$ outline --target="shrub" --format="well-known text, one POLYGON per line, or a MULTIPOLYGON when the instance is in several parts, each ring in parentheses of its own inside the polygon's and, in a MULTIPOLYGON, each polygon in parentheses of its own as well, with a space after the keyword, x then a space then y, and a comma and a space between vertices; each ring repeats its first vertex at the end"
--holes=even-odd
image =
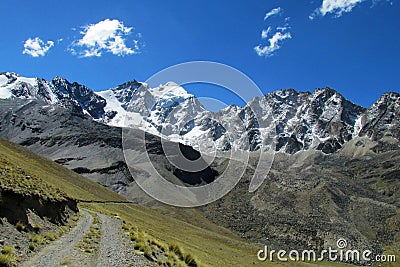
POLYGON ((10 266, 12 264, 13 260, 13 255, 5 254, 1 254, 0 257, 0 266, 10 266))
POLYGON ((44 235, 45 239, 50 241, 54 241, 57 237, 57 234, 54 232, 46 232, 44 235))
POLYGON ((197 267, 198 265, 194 257, 190 254, 185 254, 183 260, 189 267, 197 267))
POLYGON ((184 256, 182 251, 180 247, 175 243, 173 243, 169 245, 169 250, 174 253, 181 259, 182 259, 182 261, 184 256))
POLYGON ((139 241, 141 242, 136 242, 134 245, 134 249, 139 250, 143 252, 147 249, 148 246, 147 245, 145 242, 139 241))
POLYGON ((151 239, 150 244, 154 245, 159 248, 163 250, 164 252, 166 245, 164 243, 156 239, 151 239))
POLYGON ((69 226, 60 226, 58 230, 59 235, 61 235, 68 231, 69 230, 69 226))
POLYGON ((71 219, 72 221, 77 222, 79 220, 80 216, 81 215, 74 215, 71 219))
POLYGON ((1 253, 7 255, 11 255, 15 252, 15 248, 11 246, 7 245, 3 247, 1 251, 1 253))
POLYGON ((150 249, 146 249, 144 252, 144 254, 145 258, 146 258, 151 261, 154 261, 153 255, 151 250, 150 249))
POLYGON ((2 248, 0 256, 0 266, 9 266, 13 264, 15 259, 14 260, 14 255, 15 251, 14 247, 6 245, 2 248))
POLYGON ((24 231, 26 227, 25 226, 21 221, 17 221, 16 225, 15 225, 17 230, 21 232, 22 231, 24 231))
POLYGON ((130 240, 132 241, 136 241, 138 238, 138 236, 136 232, 131 232, 130 235, 130 240))
POLYGON ((43 241, 44 241, 42 236, 37 234, 32 234, 34 235, 31 235, 29 240, 34 243, 39 244, 39 245, 43 243, 43 241))

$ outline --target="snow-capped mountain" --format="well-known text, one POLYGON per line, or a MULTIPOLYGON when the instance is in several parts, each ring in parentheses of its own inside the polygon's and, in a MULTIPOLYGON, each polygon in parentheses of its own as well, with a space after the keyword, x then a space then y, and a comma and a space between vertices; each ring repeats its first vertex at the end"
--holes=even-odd
POLYGON ((81 108, 83 112, 88 114, 95 119, 103 118, 108 115, 103 111, 106 104, 106 100, 96 94, 90 89, 75 82, 71 84, 66 80, 60 77, 56 77, 51 82, 38 78, 28 78, 22 77, 14 73, 7 72, 3 73, 0 73, 0 98, 4 99, 16 97, 26 99, 36 99, 45 103, 53 105, 58 104, 62 105, 64 101, 71 101, 76 105, 81 108))
POLYGON ((57 98, 53 92, 51 84, 46 81, 42 79, 34 78, 28 78, 22 77, 14 73, 5 72, 0 74, 0 98, 4 99, 9 98, 15 97, 22 98, 36 98, 41 100, 48 104, 53 104, 57 102, 57 98))
POLYGON ((13 73, 0 73, 0 99, 15 98, 37 99, 45 105, 63 105, 72 103, 85 114, 99 122, 118 127, 136 127, 160 136, 206 150, 229 150, 233 148, 244 150, 257 150, 270 144, 275 139, 275 150, 292 154, 302 150, 314 149, 329 153, 335 152, 342 147, 344 143, 359 135, 365 135, 376 139, 388 135, 399 139, 399 117, 400 95, 396 93, 386 93, 368 109, 361 107, 350 102, 337 92, 329 88, 317 89, 313 92, 298 92, 292 89, 280 90, 268 94, 260 98, 255 98, 243 107, 232 105, 218 112, 207 111, 195 97, 173 82, 151 88, 146 84, 134 80, 104 91, 96 92, 75 82, 71 83, 59 76, 49 82, 38 78, 25 78, 13 73))
POLYGON ((385 136, 391 136, 400 139, 400 98, 398 93, 391 92, 383 94, 371 107, 367 109, 365 113, 360 117, 359 122, 361 124, 359 134, 362 135, 366 135, 374 139, 379 139, 385 136))
POLYGON ((97 92, 97 94, 106 100, 105 111, 113 115, 101 119, 100 121, 113 126, 123 127, 126 126, 141 128, 159 135, 170 136, 175 133, 181 128, 184 121, 191 119, 198 114, 204 112, 204 108, 194 96, 186 92, 183 88, 172 82, 167 83, 151 89, 147 84, 131 81, 105 91, 97 92))
POLYGON ((330 153, 335 151, 340 148, 346 142, 352 139, 355 124, 357 120, 365 110, 365 109, 348 101, 341 95, 328 87, 323 89, 317 89, 312 93, 309 92, 299 93, 292 89, 286 90, 280 90, 265 96, 259 101, 252 105, 261 106, 261 110, 271 107, 276 123, 276 133, 278 138, 277 149, 289 153, 293 153, 301 150, 314 149, 321 150, 326 153, 330 153))

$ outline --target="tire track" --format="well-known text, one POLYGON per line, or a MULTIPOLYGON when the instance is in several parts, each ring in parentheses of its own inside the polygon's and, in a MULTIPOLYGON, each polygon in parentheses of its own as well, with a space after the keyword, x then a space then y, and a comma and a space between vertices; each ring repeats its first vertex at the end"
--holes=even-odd
POLYGON ((83 210, 83 214, 79 220, 76 226, 67 233, 58 239, 52 242, 44 248, 30 260, 22 264, 23 267, 49 267, 60 266, 60 262, 67 256, 71 253, 75 245, 80 241, 81 241, 84 235, 89 232, 90 227, 93 221, 93 217, 87 212, 83 210))
POLYGON ((114 218, 98 213, 101 223, 101 232, 102 236, 100 241, 99 256, 97 266, 116 266, 120 267, 139 266, 149 266, 154 265, 142 256, 136 255, 132 247, 123 239, 121 231, 122 227, 122 222, 120 219, 114 218))

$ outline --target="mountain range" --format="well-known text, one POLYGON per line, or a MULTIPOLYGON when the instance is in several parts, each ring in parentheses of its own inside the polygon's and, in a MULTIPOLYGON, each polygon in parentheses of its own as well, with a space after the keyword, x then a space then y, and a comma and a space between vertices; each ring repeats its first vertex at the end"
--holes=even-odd
MULTIPOLYGON (((145 144, 152 165, 170 181, 194 186, 213 181, 224 172, 228 159, 221 156, 216 157, 207 169, 190 175, 170 163, 163 150, 161 139, 171 143, 180 142, 183 153, 190 156, 198 154, 198 148, 205 144, 217 149, 221 154, 232 149, 251 151, 250 161, 241 180, 233 190, 217 201, 196 209, 212 221, 239 233, 242 237, 255 243, 283 249, 314 249, 319 251, 329 246, 334 246, 339 238, 345 238, 351 248, 372 249, 377 253, 397 247, 400 221, 400 133, 399 128, 400 94, 395 92, 383 94, 371 107, 365 108, 352 103, 331 88, 317 89, 313 92, 298 92, 292 89, 279 90, 251 100, 243 107, 232 105, 218 112, 207 111, 195 97, 173 82, 151 88, 145 83, 131 81, 105 91, 96 92, 82 85, 57 77, 51 81, 35 78, 25 78, 10 72, 0 74, 0 136, 22 145, 117 192, 139 204, 168 210, 165 206, 146 195, 135 183, 135 178, 151 176, 144 167, 131 169, 126 165, 123 152, 122 127, 134 126, 139 137, 145 130, 145 144), (276 154, 270 171, 256 192, 248 192, 249 184, 254 172, 257 152, 267 147, 271 139, 275 141, 276 154)), ((142 141, 133 136, 131 142, 139 147, 142 141)), ((139 157, 144 151, 138 148, 131 153, 139 157)))
POLYGON ((26 78, 14 73, 0 73, 0 98, 37 99, 49 105, 62 105, 71 104, 79 111, 89 116, 94 120, 112 126, 138 128, 170 140, 181 142, 196 148, 203 144, 208 147, 223 151, 233 148, 254 151, 263 147, 272 135, 276 141, 275 150, 291 154, 304 150, 312 149, 319 150, 327 154, 332 153, 343 147, 345 143, 357 136, 365 136, 377 138, 387 135, 399 137, 399 119, 398 112, 400 104, 398 93, 385 93, 370 108, 364 108, 348 101, 341 94, 330 88, 317 89, 313 92, 298 92, 293 89, 278 90, 259 98, 254 98, 243 107, 232 105, 217 112, 208 112, 197 99, 172 81, 154 88, 134 80, 104 91, 96 92, 76 82, 72 83, 59 76, 50 81, 38 78, 26 78))

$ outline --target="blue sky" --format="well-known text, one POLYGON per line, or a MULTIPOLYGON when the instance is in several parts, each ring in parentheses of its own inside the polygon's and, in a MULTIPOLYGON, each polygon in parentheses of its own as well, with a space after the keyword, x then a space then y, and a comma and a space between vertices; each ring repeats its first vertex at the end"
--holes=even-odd
MULTIPOLYGON (((238 69, 247 75, 266 93, 283 88, 293 88, 300 91, 313 90, 318 87, 332 87, 357 104, 369 107, 383 92, 400 90, 400 51, 400 1, 374 0, 249 0, 155 1, 100 1, 19 1, 1 0, 0 71, 12 71, 28 77, 42 77, 48 79, 59 76, 84 84, 97 91, 107 89, 129 80, 144 81, 157 72, 171 65, 196 60, 206 60, 220 62, 238 69)), ((215 97, 227 103, 243 104, 239 99, 216 87, 193 85, 185 87, 197 96, 215 97)))

